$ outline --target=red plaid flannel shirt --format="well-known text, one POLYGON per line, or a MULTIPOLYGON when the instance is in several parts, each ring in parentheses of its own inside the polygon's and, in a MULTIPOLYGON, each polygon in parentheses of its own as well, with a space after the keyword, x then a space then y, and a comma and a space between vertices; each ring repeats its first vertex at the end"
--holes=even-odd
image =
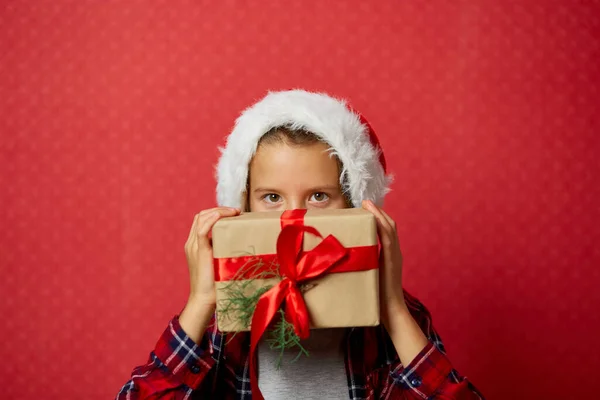
MULTIPOLYGON (((251 399, 249 371, 249 333, 240 333, 229 339, 212 324, 199 345, 190 339, 181 328, 175 316, 159 340, 146 365, 135 367, 130 379, 116 396, 117 400, 154 398, 183 399, 251 399)), ((401 364, 392 342, 383 326, 363 328, 350 328, 345 331, 345 361, 349 398, 354 400, 365 399, 484 399, 478 390, 468 381, 454 370, 446 356, 442 341, 432 326, 430 313, 418 300, 405 292, 406 301, 412 315, 428 338, 430 342, 406 368, 401 364)))

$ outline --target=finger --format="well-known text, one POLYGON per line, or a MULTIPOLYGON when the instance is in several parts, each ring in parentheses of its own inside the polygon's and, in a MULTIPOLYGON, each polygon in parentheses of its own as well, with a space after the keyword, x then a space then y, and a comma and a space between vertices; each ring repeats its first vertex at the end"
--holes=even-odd
POLYGON ((393 240, 398 244, 396 245, 400 246, 400 241, 398 235, 397 229, 397 225, 394 219, 391 218, 384 210, 380 209, 379 209, 384 217, 386 218, 388 222, 391 227, 392 231, 391 233, 393 237, 393 240))
POLYGON ((226 207, 216 207, 209 209, 203 210, 197 215, 192 229, 190 232, 190 237, 187 239, 189 240, 196 237, 198 232, 199 226, 203 224, 211 213, 218 212, 223 212, 225 216, 230 216, 236 215, 240 213, 239 209, 226 207))
POLYGON ((391 225, 388 220, 383 213, 373 202, 369 200, 365 200, 362 204, 363 208, 372 213, 375 217, 379 226, 387 232, 391 232, 393 230, 391 225))
POLYGON ((394 226, 393 219, 391 225, 389 221, 384 214, 382 210, 375 206, 373 202, 366 200, 368 201, 363 202, 363 206, 366 210, 371 212, 375 216, 377 223, 377 229, 380 240, 383 247, 383 254, 389 257, 388 247, 393 246, 395 241, 397 242, 397 235, 394 226))
POLYGON ((205 247, 209 244, 209 240, 207 235, 208 233, 219 218, 220 214, 216 211, 214 211, 210 214, 208 214, 201 217, 196 233, 197 243, 200 247, 205 247))
POLYGON ((197 227, 200 214, 196 214, 194 217, 193 223, 191 227, 187 241, 188 243, 192 239, 195 234, 197 227))
POLYGON ((238 208, 228 207, 215 207, 213 208, 204 210, 200 212, 200 215, 207 215, 215 211, 222 210, 235 210, 239 212, 239 210, 238 208))
POLYGON ((386 219, 393 230, 396 231, 396 223, 383 209, 379 208, 379 209, 382 214, 386 219))
POLYGON ((204 216, 213 212, 217 210, 220 207, 216 207, 212 208, 203 210, 199 213, 199 215, 204 216))
POLYGON ((199 246, 210 247, 210 240, 209 235, 215 223, 220 219, 226 217, 231 217, 239 214, 240 211, 237 209, 232 209, 220 208, 222 209, 217 209, 211 213, 200 217, 200 219, 197 233, 198 241, 199 246))
POLYGON ((199 224, 198 229, 200 229, 200 226, 204 224, 208 219, 212 218, 212 214, 216 214, 222 217, 229 217, 237 215, 240 213, 239 209, 230 208, 222 207, 217 207, 219 208, 214 208, 210 210, 206 210, 200 213, 199 224))

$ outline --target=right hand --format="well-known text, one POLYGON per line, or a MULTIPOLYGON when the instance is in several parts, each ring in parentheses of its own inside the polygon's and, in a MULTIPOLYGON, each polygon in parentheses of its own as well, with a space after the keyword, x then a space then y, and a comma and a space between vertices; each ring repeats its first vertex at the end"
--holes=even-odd
POLYGON ((190 293, 187 304, 180 316, 179 320, 182 327, 192 339, 201 337, 215 309, 216 303, 216 296, 213 261, 213 254, 210 236, 211 231, 215 223, 222 218, 241 214, 239 209, 224 207, 218 207, 202 211, 195 216, 185 248, 185 252, 188 264, 190 279, 190 293))

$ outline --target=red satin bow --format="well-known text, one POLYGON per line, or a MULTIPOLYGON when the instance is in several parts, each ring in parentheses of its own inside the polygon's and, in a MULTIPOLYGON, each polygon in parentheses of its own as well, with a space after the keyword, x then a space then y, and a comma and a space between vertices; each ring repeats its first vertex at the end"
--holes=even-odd
POLYGON ((252 318, 250 358, 251 362, 250 371, 251 387, 254 398, 262 400, 263 397, 258 387, 256 348, 260 339, 285 299, 285 311, 286 319, 293 324, 296 334, 302 339, 306 339, 309 335, 309 320, 308 311, 298 285, 303 281, 315 278, 324 274, 347 255, 347 249, 332 235, 327 236, 323 241, 312 250, 307 252, 302 252, 303 234, 307 232, 322 238, 316 228, 294 224, 284 226, 278 238, 277 245, 277 255, 280 266, 280 273, 283 278, 279 283, 264 294, 259 300, 252 318))

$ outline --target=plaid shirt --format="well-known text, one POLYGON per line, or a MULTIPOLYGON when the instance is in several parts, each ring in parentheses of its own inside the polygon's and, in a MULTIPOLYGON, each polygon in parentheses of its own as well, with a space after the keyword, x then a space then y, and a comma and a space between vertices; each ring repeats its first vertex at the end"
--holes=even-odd
MULTIPOLYGON (((159 340, 146 365, 135 368, 130 379, 116 396, 117 400, 155 398, 182 399, 251 399, 249 368, 249 333, 240 333, 230 338, 218 331, 215 323, 208 329, 199 345, 190 339, 182 329, 175 316, 159 340)), ((383 326, 363 328, 348 328, 344 337, 346 373, 349 399, 484 399, 473 385, 455 371, 448 360, 441 339, 432 327, 430 313, 418 300, 405 292, 405 298, 411 314, 428 338, 430 342, 406 368, 401 364, 392 342, 383 326)))

